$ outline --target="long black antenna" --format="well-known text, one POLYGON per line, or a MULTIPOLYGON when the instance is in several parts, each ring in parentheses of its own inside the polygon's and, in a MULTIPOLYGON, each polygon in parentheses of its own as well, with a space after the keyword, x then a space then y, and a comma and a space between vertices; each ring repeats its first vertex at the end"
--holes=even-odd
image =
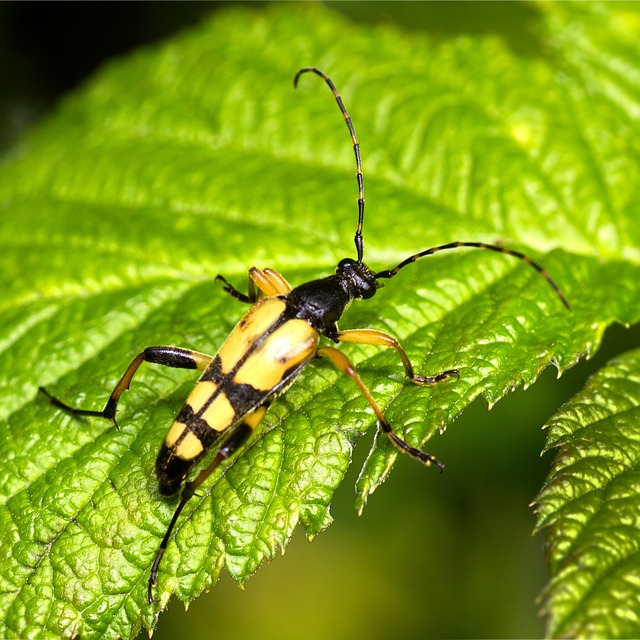
POLYGON ((331 90, 343 115, 351 136, 356 160, 357 170, 358 194, 358 224, 354 239, 357 251, 357 258, 358 262, 362 262, 363 256, 363 241, 362 232, 364 216, 364 198, 363 177, 359 144, 356 135, 351 119, 335 86, 331 79, 322 71, 315 67, 306 67, 299 70, 296 74, 294 80, 294 87, 297 88, 299 78, 303 73, 311 72, 323 78, 331 90))
POLYGON ((395 268, 381 271, 374 275, 375 279, 388 278, 394 277, 401 269, 410 264, 423 257, 435 254, 436 252, 463 247, 469 247, 489 250, 515 257, 527 263, 541 275, 554 290, 566 308, 571 310, 570 304, 556 283, 542 266, 534 261, 524 253, 495 245, 478 242, 453 242, 430 248, 410 256, 398 264, 395 268))

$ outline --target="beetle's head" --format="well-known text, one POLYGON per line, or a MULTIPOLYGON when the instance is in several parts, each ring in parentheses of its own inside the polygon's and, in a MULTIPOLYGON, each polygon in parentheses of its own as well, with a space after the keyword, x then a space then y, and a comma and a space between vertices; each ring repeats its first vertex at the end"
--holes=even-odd
POLYGON ((374 296, 377 290, 381 286, 376 282, 375 275, 363 262, 348 258, 344 258, 338 264, 336 270, 336 274, 346 286, 351 298, 356 299, 368 299, 374 296))

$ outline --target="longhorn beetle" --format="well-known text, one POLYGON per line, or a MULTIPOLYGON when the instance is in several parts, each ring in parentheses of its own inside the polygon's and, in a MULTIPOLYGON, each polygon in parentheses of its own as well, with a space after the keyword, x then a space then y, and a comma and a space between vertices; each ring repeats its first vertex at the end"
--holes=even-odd
POLYGON ((319 346, 319 337, 324 336, 335 343, 349 342, 395 348, 410 381, 418 385, 431 385, 460 377, 454 368, 434 375, 418 375, 401 345, 394 337, 374 329, 339 330, 337 323, 352 300, 370 299, 381 286, 380 280, 393 278, 400 270, 420 258, 445 250, 466 247, 491 250, 523 260, 540 274, 554 290, 564 305, 570 309, 567 299, 543 267, 521 252, 481 242, 452 242, 427 249, 406 258, 393 268, 375 272, 363 263, 364 192, 360 148, 351 119, 332 80, 317 67, 304 67, 294 77, 295 88, 301 75, 311 72, 323 79, 332 91, 350 133, 356 160, 358 192, 358 221, 355 235, 356 257, 340 259, 334 274, 292 288, 282 275, 270 268, 249 270, 248 294, 241 293, 220 274, 216 277, 226 292, 238 300, 252 305, 214 356, 174 346, 149 346, 135 357, 114 389, 102 411, 80 409, 69 406, 40 387, 52 404, 74 415, 107 418, 115 423, 117 404, 141 364, 145 362, 180 368, 201 370, 202 374, 168 431, 157 457, 155 468, 161 495, 174 495, 183 487, 180 500, 160 545, 151 569, 148 584, 148 602, 152 603, 160 563, 180 514, 199 486, 249 438, 261 421, 273 399, 287 389, 314 356, 326 357, 341 371, 352 378, 374 412, 381 429, 401 451, 427 465, 443 466, 435 457, 410 445, 394 432, 372 395, 347 357, 333 346, 319 346), (191 469, 213 445, 221 443, 212 462, 192 480, 184 484, 191 469))

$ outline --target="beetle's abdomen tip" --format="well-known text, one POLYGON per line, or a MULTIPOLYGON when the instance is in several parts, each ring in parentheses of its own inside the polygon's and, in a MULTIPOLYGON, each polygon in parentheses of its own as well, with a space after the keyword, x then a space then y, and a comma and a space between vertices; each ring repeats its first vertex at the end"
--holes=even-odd
POLYGON ((169 481, 160 479, 158 487, 159 493, 163 496, 172 496, 176 494, 179 490, 182 484, 181 479, 179 479, 176 481, 169 481))

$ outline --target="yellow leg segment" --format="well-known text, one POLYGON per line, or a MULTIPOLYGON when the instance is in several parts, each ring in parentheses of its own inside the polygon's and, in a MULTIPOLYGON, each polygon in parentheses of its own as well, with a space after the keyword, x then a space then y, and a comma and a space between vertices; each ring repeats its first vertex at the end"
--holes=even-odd
POLYGON ((454 378, 459 379, 459 371, 455 369, 445 371, 433 376, 426 376, 415 374, 413 367, 407 355, 397 339, 383 332, 372 329, 357 329, 338 332, 335 338, 342 342, 350 342, 354 343, 375 345, 394 348, 397 352, 403 364, 407 377, 414 383, 418 385, 431 385, 454 378))
POLYGON ((291 286, 281 274, 272 269, 268 268, 262 270, 252 267, 249 271, 250 284, 252 281, 258 289, 266 296, 269 297, 286 294, 291 291, 291 286))

